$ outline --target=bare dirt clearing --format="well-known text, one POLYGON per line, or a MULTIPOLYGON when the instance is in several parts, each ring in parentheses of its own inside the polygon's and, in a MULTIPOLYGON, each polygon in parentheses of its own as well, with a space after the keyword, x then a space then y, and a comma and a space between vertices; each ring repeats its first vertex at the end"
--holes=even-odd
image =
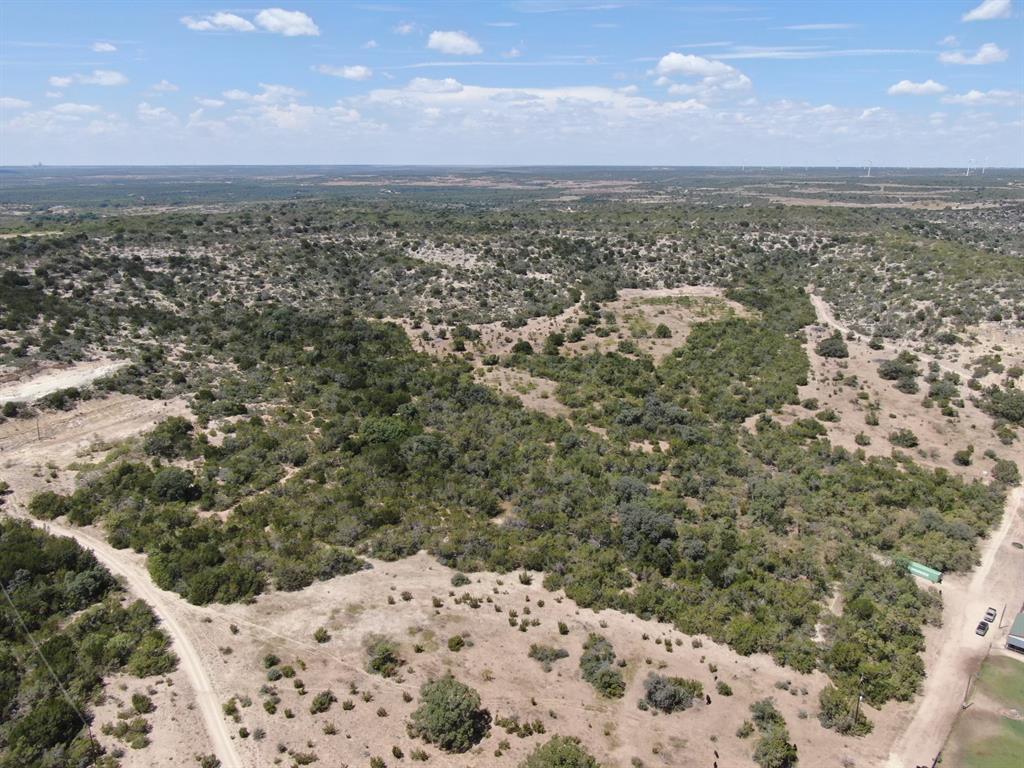
POLYGON ((278 741, 295 753, 312 753, 328 764, 365 765, 371 756, 387 758, 396 745, 406 754, 417 747, 427 750, 431 764, 446 766, 513 766, 552 733, 578 736, 606 765, 626 767, 635 756, 652 766, 748 765, 754 742, 734 735, 754 699, 774 696, 808 765, 837 765, 847 755, 858 765, 880 765, 895 734, 887 725, 891 718, 876 714, 876 732, 866 740, 846 739, 821 728, 814 716, 818 693, 827 681, 823 674, 803 675, 779 667, 767 656, 742 657, 705 639, 701 648, 669 626, 610 611, 593 613, 538 585, 521 585, 514 575, 472 574, 472 584, 452 589, 452 572, 423 553, 394 563, 374 561, 372 570, 316 584, 298 593, 276 593, 260 597, 255 605, 211 606, 204 638, 216 687, 252 701, 252 706, 239 705, 239 727, 265 729, 267 740, 240 744, 249 765, 271 763, 278 741), (519 739, 495 725, 480 747, 464 755, 447 755, 406 736, 404 722, 415 707, 421 683, 449 671, 478 691, 494 718, 516 715, 521 722, 542 721, 546 734, 519 739), (626 695, 620 700, 602 699, 579 675, 581 645, 591 630, 605 635, 625 661, 626 695), (648 672, 699 679, 712 701, 685 712, 656 716, 636 708, 648 672), (405 663, 397 677, 389 680, 367 673, 364 641, 368 635, 382 633, 399 642, 405 663), (293 667, 309 696, 296 689, 291 678, 274 681, 277 712, 269 715, 260 704, 268 696, 262 657, 271 652, 293 667), (533 642, 565 648, 570 653, 547 673, 527 655, 533 642), (311 696, 329 688, 339 699, 325 714, 309 714, 311 696), (541 623, 525 632, 509 624, 510 610, 541 623), (467 646, 456 653, 448 649, 448 638, 464 636, 467 646), (715 678, 732 686, 734 696, 718 695, 715 678), (331 638, 318 645, 311 635, 322 625, 331 638), (502 738, 511 743, 500 757, 493 754, 502 738), (567 622, 569 634, 559 635, 557 621, 567 622), (347 699, 355 706, 346 711, 340 704, 347 699), (468 600, 454 601, 466 593, 478 602, 468 600), (338 733, 323 732, 329 723, 338 733), (444 601, 436 609, 432 597, 444 601))
POLYGON ((921 393, 909 394, 899 391, 893 381, 883 380, 878 373, 879 363, 894 357, 908 346, 886 344, 883 350, 872 350, 861 337, 846 341, 850 357, 842 359, 826 358, 814 353, 814 345, 837 329, 846 335, 850 329, 834 318, 822 298, 812 295, 821 326, 807 328, 807 353, 813 369, 808 384, 799 389, 800 400, 817 400, 817 406, 809 410, 798 406, 786 406, 781 422, 812 416, 815 411, 829 409, 836 413, 838 420, 824 423, 831 441, 850 450, 862 449, 868 455, 890 455, 894 447, 887 437, 898 429, 910 429, 919 439, 919 447, 907 450, 915 460, 927 466, 940 467, 970 478, 987 478, 993 462, 983 456, 989 450, 1002 457, 1024 464, 1024 448, 1018 443, 1003 445, 992 430, 992 418, 971 402, 966 384, 971 375, 957 360, 940 360, 918 352, 923 370, 933 359, 942 370, 957 374, 962 380, 960 387, 965 402, 954 417, 944 416, 939 407, 924 407, 927 384, 923 384, 921 393), (968 466, 957 465, 953 455, 969 445, 974 445, 973 462, 968 466), (871 407, 878 413, 878 425, 868 424, 866 418, 871 407), (870 437, 870 444, 857 443, 857 435, 870 437), (849 377, 855 377, 857 384, 853 386, 849 377))
POLYGON ((11 401, 32 401, 59 390, 74 387, 81 387, 95 380, 111 374, 128 365, 130 361, 100 360, 76 363, 66 367, 42 367, 27 379, 21 371, 0 371, 0 403, 11 401), (4 381, 9 378, 13 380, 4 381))

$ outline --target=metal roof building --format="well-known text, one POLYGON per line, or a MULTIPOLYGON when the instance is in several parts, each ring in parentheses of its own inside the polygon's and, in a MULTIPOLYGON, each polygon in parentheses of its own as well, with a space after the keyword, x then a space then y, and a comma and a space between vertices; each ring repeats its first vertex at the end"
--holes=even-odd
POLYGON ((1006 643, 1006 647, 1019 652, 1024 653, 1024 613, 1019 613, 1015 619, 1011 627, 1006 643))

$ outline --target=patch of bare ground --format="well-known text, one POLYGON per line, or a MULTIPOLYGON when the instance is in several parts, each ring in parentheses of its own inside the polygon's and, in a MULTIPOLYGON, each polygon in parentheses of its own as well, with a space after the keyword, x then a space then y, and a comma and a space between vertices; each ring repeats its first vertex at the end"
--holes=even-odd
MULTIPOLYGON (((814 407, 787 406, 776 417, 781 423, 790 423, 799 418, 809 418, 822 411, 833 411, 838 420, 821 422, 828 432, 829 440, 852 451, 861 449, 868 455, 890 456, 894 447, 889 441, 890 434, 901 429, 909 429, 918 437, 919 445, 913 449, 895 448, 912 455, 919 464, 942 468, 969 478, 988 479, 993 462, 983 455, 990 450, 1000 457, 1024 463, 1024 449, 1019 442, 1004 446, 992 429, 992 419, 971 402, 965 376, 960 386, 964 404, 955 417, 944 416, 938 406, 926 407, 924 403, 928 385, 921 379, 921 391, 915 394, 902 393, 893 382, 878 376, 878 364, 896 356, 900 347, 872 350, 861 336, 847 342, 849 357, 844 359, 826 358, 815 354, 815 344, 843 325, 824 323, 806 329, 806 350, 812 366, 807 385, 799 388, 799 398, 814 407), (974 445, 973 462, 968 466, 957 465, 953 454, 974 445), (873 409, 877 415, 878 425, 868 424, 868 415, 873 409), (863 445, 865 436, 870 442, 863 445)), ((939 361, 943 369, 970 375, 957 361, 939 361)), ((923 355, 920 366, 923 372, 931 359, 923 355)), ((754 416, 746 425, 752 429, 756 420, 754 416)))
POLYGON ((472 584, 452 589, 452 572, 424 553, 393 563, 374 561, 372 570, 314 585, 301 592, 263 595, 254 605, 215 606, 199 611, 213 621, 205 627, 201 645, 217 689, 252 704, 239 707, 237 728, 264 730, 266 739, 237 743, 247 765, 269 764, 278 755, 279 743, 294 753, 314 754, 327 765, 365 765, 373 755, 390 764, 393 746, 408 756, 413 749, 425 749, 433 766, 514 766, 552 733, 578 736, 604 764, 626 767, 635 756, 648 765, 700 766, 749 764, 754 739, 739 739, 734 732, 749 715, 750 702, 773 695, 788 722, 803 763, 819 766, 836 765, 846 756, 859 766, 880 765, 895 734, 884 714, 875 713, 876 731, 866 739, 846 739, 822 728, 815 718, 818 694, 827 681, 822 674, 804 675, 779 667, 767 656, 742 657, 704 638, 696 648, 692 639, 667 625, 611 611, 596 613, 534 583, 522 585, 514 575, 472 574, 472 584), (423 682, 449 672, 476 689, 494 717, 518 716, 521 722, 541 721, 547 734, 520 738, 495 725, 479 747, 463 755, 447 755, 408 736, 405 727, 423 682), (602 699, 579 675, 581 647, 589 632, 599 632, 611 641, 620 659, 625 659, 626 694, 621 700, 602 699), (685 712, 656 716, 636 708, 649 672, 699 679, 711 700, 685 712), (397 677, 388 680, 366 671, 365 639, 372 634, 384 634, 399 642, 404 663, 397 677), (533 642, 567 649, 569 657, 554 663, 549 673, 527 655, 533 642), (295 669, 296 677, 269 682, 261 659, 270 652, 295 669), (311 698, 328 689, 339 699, 326 713, 310 714, 311 698), (462 651, 449 650, 447 639, 459 635, 467 642, 462 651), (312 638, 316 628, 324 626, 331 638, 321 645, 312 638), (732 687, 733 696, 718 695, 716 679, 732 687), (525 632, 512 625, 523 619, 540 621, 525 632), (280 699, 272 715, 262 706, 272 695, 280 699), (503 738, 511 745, 499 756, 494 753, 503 738), (567 623, 568 635, 559 634, 558 621, 567 623))
POLYGON ((195 755, 209 753, 210 749, 204 742, 204 727, 196 705, 194 693, 184 672, 177 670, 168 675, 143 679, 135 678, 128 675, 116 675, 105 680, 102 703, 93 707, 93 734, 109 753, 117 749, 124 750, 118 764, 123 768, 143 768, 165 766, 196 766, 195 755), (105 724, 115 725, 122 720, 118 714, 132 711, 132 697, 135 693, 148 696, 155 708, 152 712, 142 715, 152 728, 149 734, 151 743, 145 748, 135 749, 113 735, 103 734, 102 729, 105 724))
POLYGON ((0 473, 12 486, 16 500, 21 492, 33 493, 42 489, 37 481, 60 488, 67 488, 68 478, 55 470, 74 462, 96 460, 113 444, 148 430, 167 417, 186 414, 188 410, 184 400, 159 401, 148 400, 125 394, 111 394, 105 397, 82 401, 72 410, 41 412, 38 417, 8 420, 0 425, 0 473))
POLYGON ((39 365, 28 371, 11 368, 0 370, 0 403, 11 401, 32 401, 61 389, 84 386, 95 380, 111 374, 129 364, 126 360, 99 359, 66 365, 50 364, 39 365))

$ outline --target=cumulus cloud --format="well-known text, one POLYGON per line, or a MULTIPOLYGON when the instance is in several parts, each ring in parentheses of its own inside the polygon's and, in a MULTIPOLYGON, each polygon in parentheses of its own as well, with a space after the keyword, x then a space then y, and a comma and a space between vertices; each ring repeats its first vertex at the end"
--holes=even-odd
POLYGON ((146 102, 142 102, 137 105, 136 114, 141 121, 153 123, 159 122, 162 123, 174 122, 176 119, 172 113, 164 107, 158 106, 154 106, 146 102))
POLYGON ((392 30, 395 34, 402 35, 408 35, 415 31, 415 25, 409 22, 404 22, 395 26, 392 30))
POLYGON ((74 83, 103 86, 118 86, 126 84, 129 80, 126 76, 119 72, 111 70, 95 69, 91 73, 66 76, 52 76, 47 80, 52 87, 65 88, 74 83))
POLYGON ((679 74, 693 76, 705 77, 729 74, 736 71, 733 67, 722 62, 707 59, 699 56, 672 52, 662 57, 655 68, 655 72, 660 75, 666 76, 679 74))
POLYGON ((93 105, 74 103, 61 103, 52 107, 50 111, 63 115, 80 115, 96 113, 100 111, 100 107, 93 105))
POLYGON ((203 107, 212 108, 216 108, 223 107, 225 103, 223 100, 210 98, 197 98, 195 101, 203 107))
POLYGON ((933 95, 942 93, 948 90, 946 86, 930 79, 923 82, 913 82, 909 80, 902 80, 888 88, 887 93, 890 95, 933 95))
POLYGON ((976 105, 1005 105, 1010 106, 1021 102, 1024 98, 1020 92, 995 89, 984 91, 973 89, 966 93, 960 94, 953 94, 943 97, 942 102, 950 104, 958 104, 971 106, 976 105))
POLYGON ((371 78, 373 74, 372 70, 368 67, 361 65, 342 66, 322 65, 317 65, 312 68, 322 74, 345 79, 359 81, 371 78))
POLYGON ((256 27, 248 20, 233 13, 218 12, 210 15, 198 18, 187 16, 183 17, 179 20, 189 29, 195 31, 225 31, 248 32, 254 31, 256 27))
POLYGON ((1011 17, 1011 0, 984 0, 981 4, 966 13, 962 17, 962 21, 966 22, 992 20, 996 19, 1007 18, 1011 17))
POLYGON ((300 11, 289 11, 279 8, 262 9, 255 17, 256 24, 267 31, 283 35, 287 37, 302 36, 317 36, 321 33, 311 17, 300 11))
POLYGON ((945 46, 958 46, 959 42, 958 38, 954 35, 946 35, 943 39, 939 41, 939 44, 945 46))
POLYGON ((152 86, 151 85, 151 90, 158 92, 176 92, 180 90, 179 86, 163 78, 162 80, 152 86))
POLYGON ((223 92, 224 98, 233 101, 241 101, 259 104, 276 104, 292 102, 304 95, 302 91, 289 86, 259 83, 262 92, 254 94, 244 90, 232 89, 223 92))
POLYGON ((475 40, 462 31, 432 31, 429 37, 427 47, 445 54, 454 55, 473 55, 482 53, 483 49, 475 40))
POLYGON ((362 49, 374 49, 378 47, 377 41, 373 39, 370 39, 363 44, 362 49))
POLYGON ((5 109, 16 110, 25 109, 31 106, 31 102, 22 99, 11 97, 0 97, 0 109, 5 109))
POLYGON ((91 47, 92 52, 107 53, 116 52, 117 50, 116 46, 107 42, 94 42, 91 47))
POLYGON ((738 69, 721 61, 708 59, 696 55, 671 52, 662 57, 650 74, 659 76, 655 81, 656 85, 668 88, 669 92, 675 95, 692 95, 704 98, 710 98, 728 91, 738 91, 748 89, 751 85, 750 79, 738 69), (698 82, 677 83, 673 81, 673 77, 699 78, 698 82))
POLYGON ((453 78, 435 79, 417 77, 410 81, 407 86, 407 90, 415 93, 456 93, 463 90, 462 84, 453 78))
POLYGON ((994 43, 984 43, 974 55, 968 55, 961 51, 944 52, 939 55, 939 60, 944 63, 963 65, 985 65, 1005 61, 1009 56, 1008 52, 994 43))

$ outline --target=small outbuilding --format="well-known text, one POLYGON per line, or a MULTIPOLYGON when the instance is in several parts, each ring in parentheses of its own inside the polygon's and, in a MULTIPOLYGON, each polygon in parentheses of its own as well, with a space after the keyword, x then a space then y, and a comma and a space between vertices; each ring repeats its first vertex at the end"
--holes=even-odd
POLYGON ((942 579, 942 573, 935 569, 920 563, 910 560, 907 564, 907 569, 911 575, 923 578, 934 583, 939 583, 942 579))
POLYGON ((1021 612, 1015 619, 1011 627, 1006 643, 1007 648, 1024 654, 1024 612, 1021 612))

